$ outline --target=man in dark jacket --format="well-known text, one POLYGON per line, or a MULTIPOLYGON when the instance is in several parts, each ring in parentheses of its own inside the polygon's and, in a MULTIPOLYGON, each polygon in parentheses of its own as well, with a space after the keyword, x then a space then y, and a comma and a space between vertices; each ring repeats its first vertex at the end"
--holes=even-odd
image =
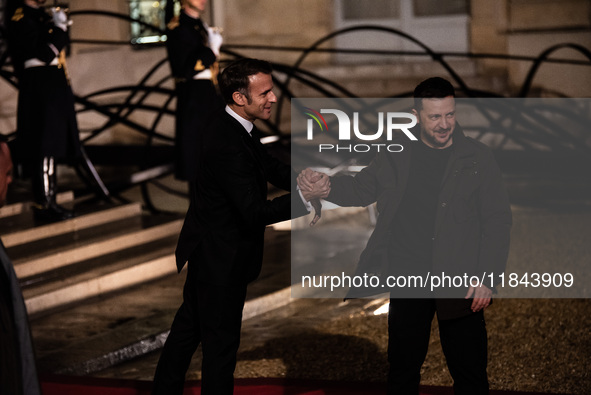
MULTIPOLYGON (((431 78, 418 85, 414 93, 415 100, 413 113, 419 124, 411 132, 421 137, 415 142, 401 141, 403 152, 382 152, 365 168, 354 177, 335 177, 331 179, 331 191, 328 200, 342 206, 366 206, 376 202, 380 213, 376 226, 360 259, 356 275, 378 275, 384 285, 388 276, 424 276, 428 273, 472 278, 504 272, 508 254, 510 230, 512 219, 508 198, 499 168, 490 149, 483 144, 465 136, 455 117, 455 94, 453 86, 443 78, 431 78)), ((487 338, 483 312, 490 303, 495 283, 472 283, 463 288, 454 286, 426 297, 419 289, 391 289, 389 320, 389 394, 418 394, 421 367, 427 353, 432 317, 437 312, 442 347, 453 379, 455 394, 488 394, 487 363, 487 338)), ((302 191, 310 187, 315 173, 306 169, 298 179, 302 191)), ((349 297, 366 296, 384 289, 351 289, 349 297)))
MULTIPOLYGON (((272 104, 276 102, 269 63, 254 59, 241 59, 228 66, 220 76, 220 88, 227 106, 214 116, 200 139, 197 174, 191 189, 191 201, 176 249, 177 269, 181 270, 188 261, 188 271, 183 296, 183 302, 176 315, 157 367, 154 380, 153 394, 182 394, 185 375, 193 354, 201 342, 203 351, 202 374, 202 394, 224 395, 233 393, 233 375, 240 338, 241 321, 247 285, 258 276, 262 263, 265 226, 291 218, 291 194, 286 194, 267 201, 267 182, 287 191, 294 189, 296 176, 291 167, 270 156, 260 142, 259 133, 254 123, 258 119, 266 120, 270 117, 272 104)), ((295 217, 308 212, 304 201, 297 197, 293 208, 295 217)), ((323 192, 318 195, 326 197, 329 189, 328 179, 324 178, 318 184, 324 184, 323 192)))

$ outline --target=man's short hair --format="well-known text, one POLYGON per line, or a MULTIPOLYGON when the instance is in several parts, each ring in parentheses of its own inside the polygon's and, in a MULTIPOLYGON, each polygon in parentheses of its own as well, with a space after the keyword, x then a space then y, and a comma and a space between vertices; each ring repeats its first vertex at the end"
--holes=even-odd
POLYGON ((414 98, 414 107, 416 111, 420 111, 422 108, 422 99, 427 98, 444 98, 450 96, 455 97, 455 90, 451 83, 445 79, 440 77, 434 77, 423 81, 415 88, 413 96, 414 98))
POLYGON ((219 86, 222 96, 222 97, 226 104, 234 104, 233 93, 237 91, 245 96, 250 103, 249 86, 249 77, 258 73, 271 74, 272 72, 272 67, 270 63, 263 60, 248 58, 243 58, 233 62, 225 68, 218 79, 219 86))

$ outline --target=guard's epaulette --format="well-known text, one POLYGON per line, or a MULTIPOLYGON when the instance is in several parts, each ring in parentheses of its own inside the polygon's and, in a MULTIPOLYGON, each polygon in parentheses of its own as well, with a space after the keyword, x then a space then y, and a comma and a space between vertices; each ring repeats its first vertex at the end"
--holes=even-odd
POLYGON ((173 30, 179 26, 179 20, 178 16, 176 16, 172 18, 167 25, 167 27, 169 30, 173 30))
POLYGON ((17 22, 21 20, 24 16, 22 7, 18 7, 20 8, 17 8, 11 19, 12 21, 17 22))

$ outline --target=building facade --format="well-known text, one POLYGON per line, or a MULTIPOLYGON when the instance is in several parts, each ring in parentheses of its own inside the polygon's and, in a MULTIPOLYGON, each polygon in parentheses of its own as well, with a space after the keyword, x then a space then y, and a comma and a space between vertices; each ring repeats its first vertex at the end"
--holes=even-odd
MULTIPOLYGON (((447 71, 431 59, 425 48, 444 55, 445 59, 470 87, 507 96, 518 96, 536 57, 551 47, 567 43, 591 50, 591 0, 451 0, 443 2, 435 0, 289 0, 211 0, 205 18, 212 25, 223 28, 225 48, 239 55, 265 58, 284 65, 294 65, 304 49, 338 30, 350 30, 326 40, 302 62, 301 67, 337 82, 359 96, 388 96, 406 92, 422 79, 434 75, 448 76, 447 71), (469 57, 467 53, 491 55, 487 57, 469 57), (506 54, 525 58, 505 58, 506 54), (360 49, 373 53, 358 53, 360 49)), ((114 87, 138 84, 166 55, 162 44, 130 44, 138 34, 150 34, 149 29, 132 27, 129 21, 111 16, 87 12, 92 10, 141 17, 146 23, 164 25, 165 2, 136 0, 76 0, 69 3, 73 23, 71 30, 72 43, 68 60, 69 72, 75 94, 85 96, 114 87)), ((549 57, 576 61, 580 64, 542 63, 532 81, 531 96, 588 97, 591 93, 591 76, 588 56, 573 47, 565 47, 552 53, 549 57)), ((16 89, 1 79, 0 108, 0 133, 9 133, 15 129, 16 89)), ((107 140, 127 143, 143 137, 125 132, 126 126, 116 125, 114 133, 103 134, 96 142, 107 140)), ((86 112, 79 117, 81 131, 89 130, 107 120, 104 115, 86 112)), ((160 87, 172 88, 172 81, 162 81, 169 71, 165 62, 152 74, 151 81, 160 81, 160 87)), ((114 92, 93 97, 100 101, 124 100, 128 92, 114 92)), ((172 133, 172 117, 162 117, 161 133, 172 133)), ((138 111, 132 115, 148 125, 155 115, 138 111)), ((154 96, 151 105, 160 106, 167 98, 154 96)), ((7 0, 2 0, 2 11, 7 0)), ((300 87, 302 96, 307 91, 300 87)))

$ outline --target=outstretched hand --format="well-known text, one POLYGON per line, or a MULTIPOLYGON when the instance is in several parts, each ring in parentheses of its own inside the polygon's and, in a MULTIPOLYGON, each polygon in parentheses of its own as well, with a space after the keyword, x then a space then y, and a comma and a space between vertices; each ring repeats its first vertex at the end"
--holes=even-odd
POLYGON ((326 198, 330 192, 330 177, 322 173, 314 171, 310 169, 305 169, 298 175, 297 182, 301 192, 305 200, 310 202, 315 211, 315 215, 309 226, 313 226, 321 219, 321 213, 322 205, 319 198, 326 198))

